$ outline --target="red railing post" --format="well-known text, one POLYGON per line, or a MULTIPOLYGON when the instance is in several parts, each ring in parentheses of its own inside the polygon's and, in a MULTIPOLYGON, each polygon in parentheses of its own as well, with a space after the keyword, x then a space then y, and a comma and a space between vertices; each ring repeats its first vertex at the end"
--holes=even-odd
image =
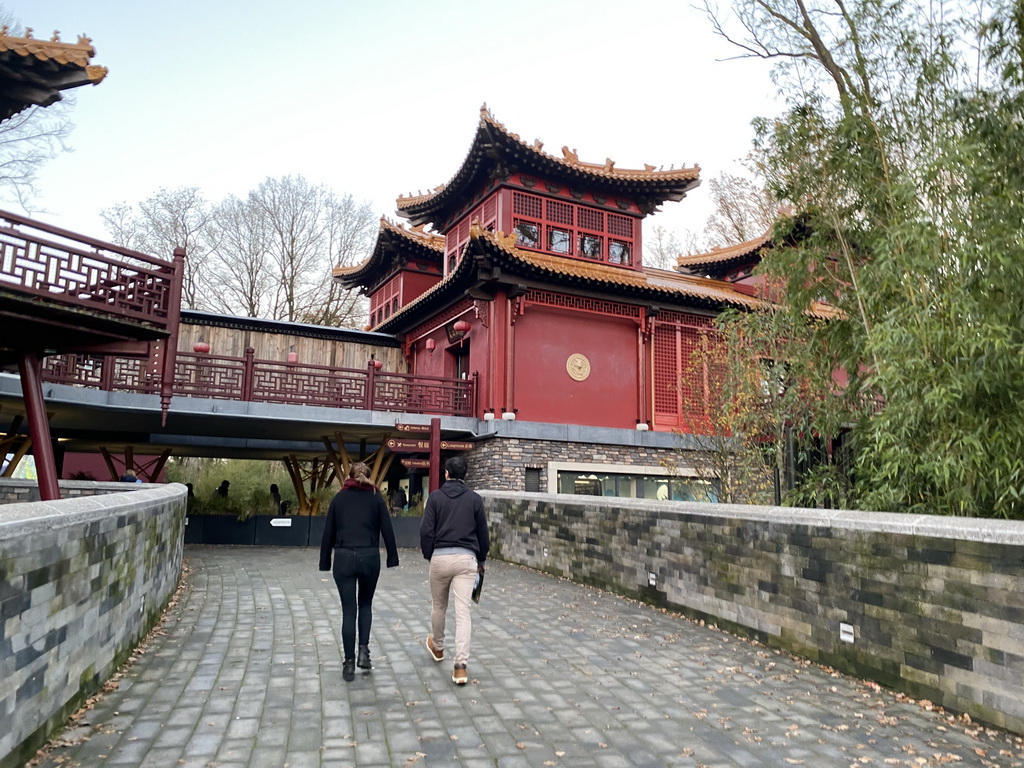
POLYGON ((113 355, 104 355, 101 359, 101 380, 100 385, 101 389, 108 392, 113 391, 114 373, 115 365, 114 361, 115 359, 113 355))
POLYGON ((472 384, 468 393, 468 411, 463 415, 470 416, 474 416, 476 413, 476 405, 479 387, 479 372, 474 370, 472 377, 472 384))
POLYGON ((373 410, 375 398, 375 368, 374 361, 372 357, 368 364, 366 389, 364 403, 364 410, 373 410))
POLYGON ((242 391, 241 396, 242 400, 247 402, 252 400, 254 381, 254 359, 255 349, 252 347, 247 347, 244 352, 244 363, 242 383, 242 391))

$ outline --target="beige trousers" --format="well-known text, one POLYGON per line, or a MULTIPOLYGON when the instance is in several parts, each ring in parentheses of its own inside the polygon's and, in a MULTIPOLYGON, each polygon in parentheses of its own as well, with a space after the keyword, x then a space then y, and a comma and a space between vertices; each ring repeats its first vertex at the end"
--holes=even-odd
POLYGON ((434 555, 429 563, 429 581, 432 599, 431 625, 434 645, 439 650, 445 649, 445 625, 450 592, 454 597, 455 605, 455 664, 466 664, 469 658, 471 637, 471 596, 477 570, 477 562, 475 556, 468 554, 434 555))

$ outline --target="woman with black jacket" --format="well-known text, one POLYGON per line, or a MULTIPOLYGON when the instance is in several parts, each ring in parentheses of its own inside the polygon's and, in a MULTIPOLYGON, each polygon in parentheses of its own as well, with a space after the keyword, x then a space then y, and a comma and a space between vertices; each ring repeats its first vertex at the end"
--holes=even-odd
POLYGON ((369 468, 365 463, 357 462, 352 465, 344 485, 331 502, 322 538, 319 569, 323 571, 331 570, 332 550, 334 555, 333 573, 343 609, 342 636, 344 654, 343 679, 352 682, 356 665, 368 672, 371 668, 368 646, 372 617, 372 602, 380 571, 379 543, 382 536, 387 550, 387 568, 398 566, 399 561, 392 523, 386 502, 369 479, 369 468), (354 657, 357 619, 359 639, 358 660, 354 657))

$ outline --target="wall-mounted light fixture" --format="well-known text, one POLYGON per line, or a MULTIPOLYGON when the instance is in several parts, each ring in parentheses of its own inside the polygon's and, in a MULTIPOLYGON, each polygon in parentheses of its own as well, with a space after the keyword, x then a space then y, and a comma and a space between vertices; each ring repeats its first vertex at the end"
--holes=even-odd
POLYGON ((493 421, 495 418, 495 413, 493 408, 485 410, 483 417, 484 421, 493 421))
POLYGON ((636 430, 641 431, 649 431, 649 423, 641 421, 636 421, 636 430))
POLYGON ((518 409, 514 409, 509 411, 502 407, 502 419, 507 421, 511 421, 515 420, 518 409))
POLYGON ((436 347, 436 341, 431 338, 427 338, 424 345, 427 352, 432 355, 432 354, 436 347))

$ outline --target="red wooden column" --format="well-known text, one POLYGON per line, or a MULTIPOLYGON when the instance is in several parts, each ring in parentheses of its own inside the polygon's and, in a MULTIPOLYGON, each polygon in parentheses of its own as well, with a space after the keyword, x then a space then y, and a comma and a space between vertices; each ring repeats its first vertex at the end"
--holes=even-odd
POLYGON ((428 493, 438 489, 440 487, 444 469, 441 465, 440 456, 441 431, 440 426, 441 421, 440 418, 432 418, 430 422, 429 452, 430 464, 428 493))
POLYGON ((32 450, 37 470, 40 501, 60 500, 60 493, 46 410, 41 385, 41 361, 34 352, 27 352, 22 354, 19 360, 19 370, 23 396, 32 443, 32 450))

